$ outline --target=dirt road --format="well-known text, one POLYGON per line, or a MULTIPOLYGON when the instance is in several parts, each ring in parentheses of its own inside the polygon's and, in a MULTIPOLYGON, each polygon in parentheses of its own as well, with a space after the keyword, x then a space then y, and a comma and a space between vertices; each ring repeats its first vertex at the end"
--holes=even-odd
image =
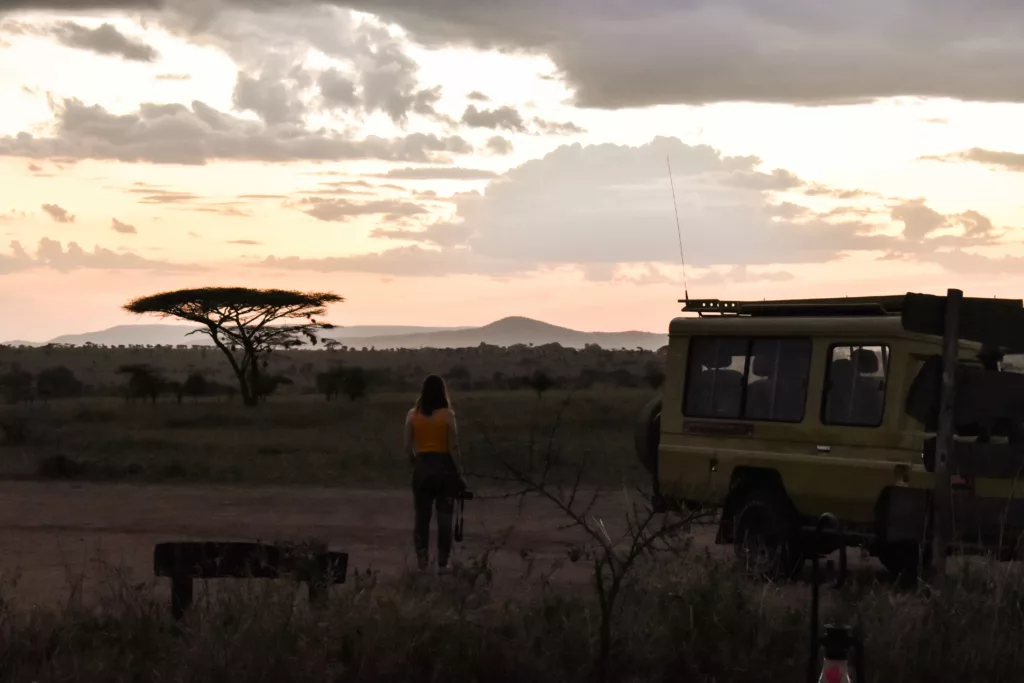
MULTIPOLYGON (((155 486, 37 482, 0 482, 0 571, 20 573, 14 593, 19 604, 51 603, 67 599, 79 579, 86 599, 103 589, 102 581, 112 566, 124 568, 134 582, 151 581, 153 544, 178 540, 258 540, 266 542, 314 537, 328 541, 333 548, 350 553, 350 569, 378 569, 383 576, 397 575, 413 564, 411 533, 411 494, 403 490, 356 490, 317 488, 272 488, 209 486, 155 486)), ((532 550, 540 567, 566 555, 575 535, 558 528, 566 519, 544 500, 528 500, 520 511, 517 499, 470 501, 466 506, 466 538, 456 552, 462 559, 479 552, 511 526, 507 541, 493 558, 497 576, 520 575, 525 565, 519 551, 532 550)), ((621 495, 611 495, 593 513, 617 527, 627 510, 621 495)), ((704 542, 712 532, 698 529, 704 542)))

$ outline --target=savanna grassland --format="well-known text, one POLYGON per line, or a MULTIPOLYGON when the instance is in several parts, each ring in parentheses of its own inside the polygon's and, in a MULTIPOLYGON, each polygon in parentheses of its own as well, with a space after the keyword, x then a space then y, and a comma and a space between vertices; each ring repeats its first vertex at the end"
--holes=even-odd
MULTIPOLYGON (((511 350, 274 352, 266 373, 284 378, 258 407, 245 407, 227 391, 232 376, 215 349, 0 348, 0 475, 0 648, 0 681, 163 681, 287 683, 293 681, 802 681, 808 654, 806 582, 770 585, 747 576, 726 551, 710 548, 713 527, 671 515, 665 541, 632 556, 638 538, 624 522, 649 482, 632 449, 636 413, 656 392, 661 356, 648 352, 523 347, 511 350), (479 499, 466 504, 466 539, 456 547, 455 573, 440 578, 412 573, 409 468, 401 452, 401 425, 419 380, 429 371, 450 377, 468 472, 479 499), (316 537, 350 553, 350 575, 322 607, 310 606, 298 586, 287 581, 210 581, 197 588, 197 604, 181 623, 170 619, 166 581, 152 577, 152 545, 166 540, 285 540, 316 537), (509 463, 522 472, 545 471, 548 482, 570 483, 583 463, 581 499, 603 490, 593 507, 576 519, 541 493, 509 498, 521 482, 507 481, 509 463), (339 368, 363 372, 356 385, 342 383, 327 401, 323 376, 339 368), (146 366, 157 395, 135 394, 127 366, 146 366), (179 390, 197 373, 205 379, 195 395, 179 390), (606 590, 619 578, 612 606, 606 590)), ((1016 565, 964 565, 942 593, 926 585, 897 589, 872 562, 856 562, 850 583, 840 591, 824 590, 827 618, 864 621, 867 681, 1013 681, 1024 667, 1024 576, 1016 565)))

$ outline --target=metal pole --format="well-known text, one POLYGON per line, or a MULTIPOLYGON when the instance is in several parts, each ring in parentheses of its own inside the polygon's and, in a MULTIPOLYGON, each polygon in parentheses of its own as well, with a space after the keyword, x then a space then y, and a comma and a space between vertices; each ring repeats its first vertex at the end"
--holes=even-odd
POLYGON ((955 393, 959 351, 959 322, 963 293, 955 288, 947 291, 943 345, 942 382, 939 408, 934 479, 933 501, 934 539, 933 556, 938 564, 940 578, 945 576, 946 569, 946 558, 952 534, 952 501, 949 456, 953 449, 955 393))

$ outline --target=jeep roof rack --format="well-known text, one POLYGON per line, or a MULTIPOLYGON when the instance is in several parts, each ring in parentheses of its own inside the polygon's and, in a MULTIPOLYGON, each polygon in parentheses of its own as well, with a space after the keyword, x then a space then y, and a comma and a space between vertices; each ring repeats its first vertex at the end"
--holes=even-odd
POLYGON ((906 295, 888 295, 884 296, 752 301, 725 301, 717 299, 692 299, 678 301, 685 304, 682 310, 686 312, 694 312, 701 316, 708 315, 788 316, 797 317, 868 316, 900 315, 904 309, 906 295))
MULTIPOLYGON (((945 336, 945 322, 948 297, 915 293, 898 295, 805 299, 750 301, 733 301, 714 299, 683 299, 683 312, 696 313, 700 316, 799 317, 839 317, 848 316, 871 317, 899 316, 905 331, 941 336, 945 336)), ((963 297, 959 290, 949 290, 958 293, 957 308, 957 336, 961 339, 973 341, 1006 353, 1024 353, 1024 300, 991 298, 963 297)))

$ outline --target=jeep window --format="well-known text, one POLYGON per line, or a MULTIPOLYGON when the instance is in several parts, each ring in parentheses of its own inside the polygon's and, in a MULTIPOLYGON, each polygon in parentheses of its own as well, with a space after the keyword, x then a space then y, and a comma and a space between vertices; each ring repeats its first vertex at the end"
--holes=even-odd
POLYGON ((824 424, 873 427, 880 426, 883 420, 889 353, 888 347, 884 345, 835 345, 830 348, 830 360, 826 380, 822 420, 824 424))
POLYGON ((684 414, 691 417, 797 422, 803 419, 812 344, 808 339, 757 339, 726 337, 696 337, 691 343, 684 401, 684 414))

